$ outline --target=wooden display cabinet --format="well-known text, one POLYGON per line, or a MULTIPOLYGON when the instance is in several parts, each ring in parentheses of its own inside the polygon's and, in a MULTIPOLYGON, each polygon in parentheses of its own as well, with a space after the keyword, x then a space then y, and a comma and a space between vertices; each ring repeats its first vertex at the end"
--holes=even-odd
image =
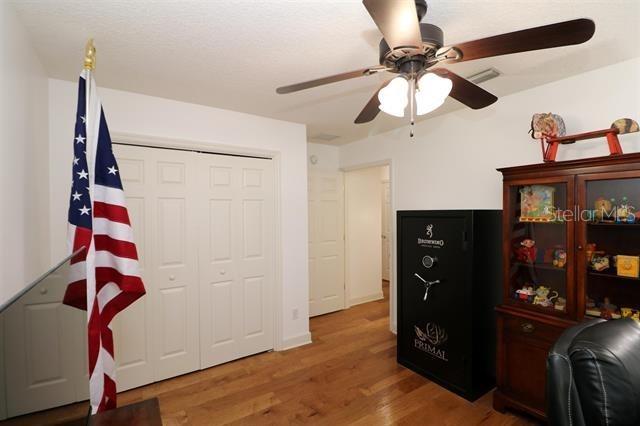
POLYGON ((596 201, 615 199, 614 205, 626 204, 640 208, 640 154, 621 155, 498 169, 503 175, 503 303, 497 307, 497 389, 494 394, 494 408, 499 411, 511 408, 526 412, 540 419, 545 420, 546 354, 564 329, 600 312, 603 316, 616 318, 624 313, 630 315, 640 310, 640 278, 618 275, 612 256, 622 255, 634 257, 640 256, 640 215, 635 223, 616 221, 616 215, 607 210, 601 216, 594 213, 596 201), (592 244, 596 244, 595 255, 609 259, 610 267, 602 271, 591 270, 589 257, 593 255, 592 244), (546 297, 541 290, 539 298, 527 288, 538 289, 542 285, 550 290, 546 297), (535 240, 535 249, 527 248, 519 243, 527 239, 535 240))

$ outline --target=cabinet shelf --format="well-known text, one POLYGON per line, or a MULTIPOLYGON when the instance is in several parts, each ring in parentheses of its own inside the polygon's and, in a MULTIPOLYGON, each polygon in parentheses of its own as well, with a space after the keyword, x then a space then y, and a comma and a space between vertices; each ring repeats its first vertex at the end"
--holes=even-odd
POLYGON ((530 268, 538 270, 550 270, 560 272, 566 272, 566 268, 557 267, 552 264, 546 263, 534 263, 516 262, 511 263, 518 267, 526 268, 530 268))
POLYGON ((620 228, 633 229, 640 230, 640 223, 635 223, 631 224, 627 223, 603 222, 589 222, 586 224, 590 227, 595 227, 620 228))
POLYGON ((589 271, 586 273, 590 276, 611 278, 629 281, 636 281, 640 282, 640 278, 621 276, 613 272, 603 272, 589 271))
POLYGON ((552 306, 550 307, 546 307, 539 305, 534 305, 534 304, 514 299, 509 300, 509 304, 529 310, 547 314, 553 316, 564 317, 568 316, 566 310, 560 310, 556 309, 552 306))

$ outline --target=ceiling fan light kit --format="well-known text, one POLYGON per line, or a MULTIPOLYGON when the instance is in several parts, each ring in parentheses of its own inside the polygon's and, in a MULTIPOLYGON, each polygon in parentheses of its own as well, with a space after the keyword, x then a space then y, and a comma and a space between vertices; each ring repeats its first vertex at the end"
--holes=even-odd
POLYGON ((388 85, 380 90, 378 94, 378 99, 380 103, 379 108, 382 111, 390 115, 397 117, 404 117, 404 112, 409 101, 409 84, 407 79, 403 76, 399 76, 390 81, 388 85))
POLYGON ((353 122, 360 124, 372 121, 380 111, 398 117, 404 117, 406 108, 410 106, 410 119, 413 126, 415 115, 427 114, 442 105, 449 96, 473 109, 480 109, 497 102, 497 97, 468 80, 446 69, 434 66, 510 54, 580 44, 589 40, 595 32, 595 23, 589 19, 577 19, 508 33, 452 45, 444 45, 444 35, 442 29, 432 24, 420 22, 427 13, 426 0, 363 0, 363 4, 383 36, 379 46, 379 65, 278 88, 276 92, 280 94, 290 93, 340 81, 385 72, 400 74, 393 79, 382 84, 353 122))
POLYGON ((417 108, 416 115, 424 115, 436 109, 442 105, 451 92, 453 85, 452 81, 450 79, 441 77, 433 73, 427 73, 418 80, 418 89, 415 94, 417 108))

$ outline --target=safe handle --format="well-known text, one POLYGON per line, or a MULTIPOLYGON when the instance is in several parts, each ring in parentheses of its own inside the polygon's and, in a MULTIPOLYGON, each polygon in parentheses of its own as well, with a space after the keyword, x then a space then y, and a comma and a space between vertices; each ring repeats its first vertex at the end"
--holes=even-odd
POLYGON ((426 301, 428 297, 429 290, 433 285, 438 284, 441 282, 440 280, 428 281, 423 278, 417 273, 413 274, 424 284, 425 288, 425 293, 422 301, 426 301))

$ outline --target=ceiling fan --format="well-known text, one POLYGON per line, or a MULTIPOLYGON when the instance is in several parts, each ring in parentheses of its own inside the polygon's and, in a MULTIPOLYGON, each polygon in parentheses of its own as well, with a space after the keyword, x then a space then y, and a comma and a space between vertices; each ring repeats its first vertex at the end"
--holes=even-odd
POLYGON ((372 121, 380 111, 403 118, 408 104, 410 109, 409 114, 413 126, 416 114, 423 115, 438 108, 449 96, 474 109, 483 108, 497 101, 497 97, 468 80, 444 68, 434 67, 440 64, 454 63, 502 55, 584 43, 592 37, 595 31, 595 23, 589 19, 577 19, 503 34, 481 39, 444 46, 443 30, 435 25, 420 22, 427 12, 426 0, 363 0, 364 5, 384 37, 379 44, 379 65, 277 88, 276 93, 285 94, 358 77, 367 76, 386 71, 400 75, 382 84, 354 121, 357 125, 372 121))

